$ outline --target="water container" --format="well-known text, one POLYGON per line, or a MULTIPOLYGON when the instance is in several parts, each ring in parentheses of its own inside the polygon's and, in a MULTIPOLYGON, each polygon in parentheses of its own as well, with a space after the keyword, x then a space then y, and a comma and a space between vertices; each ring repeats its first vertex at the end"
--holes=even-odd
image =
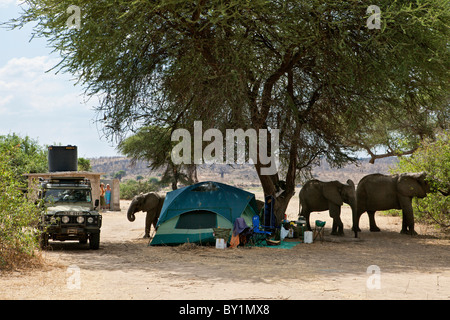
POLYGON ((304 234, 304 243, 312 243, 313 241, 313 232, 311 231, 305 231, 304 234))
POLYGON ((69 146, 48 146, 48 166, 49 172, 75 171, 79 170, 78 169, 77 146, 67 145, 69 146))
POLYGON ((224 239, 222 239, 218 238, 217 240, 216 238, 216 248, 219 249, 226 249, 227 244, 224 239))

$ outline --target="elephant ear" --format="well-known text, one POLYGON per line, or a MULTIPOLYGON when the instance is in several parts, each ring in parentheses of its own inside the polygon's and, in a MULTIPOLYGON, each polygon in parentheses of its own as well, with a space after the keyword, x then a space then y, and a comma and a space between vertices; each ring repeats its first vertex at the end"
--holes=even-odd
POLYGON ((323 196, 328 200, 332 202, 337 205, 342 206, 343 202, 343 200, 340 193, 340 184, 331 182, 329 183, 325 183, 323 187, 323 196))
POLYGON ((354 188, 355 188, 355 186, 354 182, 350 179, 348 179, 347 182, 348 185, 354 188))
POLYGON ((147 193, 143 196, 143 210, 146 211, 150 210, 157 207, 159 202, 160 202, 160 197, 157 193, 151 192, 147 193))
POLYGON ((145 200, 145 198, 143 194, 141 193, 135 197, 135 199, 136 203, 135 201, 136 206, 140 208, 143 204, 145 200))
POLYGON ((401 174, 398 180, 397 187, 398 193, 403 196, 411 197, 417 197, 422 198, 426 196, 426 192, 424 189, 422 181, 424 178, 423 174, 401 174))

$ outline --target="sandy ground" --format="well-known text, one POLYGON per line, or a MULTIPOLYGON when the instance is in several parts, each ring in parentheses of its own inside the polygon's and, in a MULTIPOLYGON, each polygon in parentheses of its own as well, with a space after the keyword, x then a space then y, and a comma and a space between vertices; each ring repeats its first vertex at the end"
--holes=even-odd
MULTIPOLYGON (((125 219, 129 201, 121 201, 122 212, 104 212, 100 249, 96 251, 89 250, 88 246, 72 242, 51 242, 53 248, 43 253, 47 267, 38 270, 13 272, 0 274, 0 299, 151 299, 172 300, 185 299, 194 300, 211 299, 215 300, 252 299, 450 299, 450 240, 430 227, 417 225, 416 230, 421 235, 414 237, 399 234, 402 221, 397 217, 377 216, 377 223, 383 232, 369 233, 367 215, 363 215, 361 221, 362 232, 359 239, 354 239, 350 231, 351 223, 351 213, 349 207, 343 207, 342 214, 346 234, 342 237, 330 236, 331 219, 326 212, 312 214, 312 222, 317 219, 326 221, 325 242, 317 241, 311 244, 300 244, 289 250, 273 248, 241 248, 220 250, 213 247, 147 247, 148 240, 142 239, 144 232, 144 213, 136 214, 136 221, 132 223, 125 219)), ((294 196, 288 209, 288 218, 295 220, 298 209, 298 197, 294 196)))

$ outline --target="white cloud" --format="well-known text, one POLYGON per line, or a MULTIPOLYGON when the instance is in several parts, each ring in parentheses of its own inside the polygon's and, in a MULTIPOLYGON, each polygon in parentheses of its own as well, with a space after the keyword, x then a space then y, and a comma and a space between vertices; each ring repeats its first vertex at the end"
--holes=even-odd
POLYGON ((5 8, 14 5, 19 5, 23 3, 25 1, 21 0, 0 0, 0 8, 5 8))
POLYGON ((74 109, 86 109, 86 106, 82 104, 81 88, 73 87, 73 82, 69 82, 69 77, 65 75, 55 75, 54 72, 45 72, 57 64, 57 60, 43 56, 31 58, 14 58, 8 61, 5 66, 0 68, 0 107, 2 104, 2 97, 8 97, 8 103, 12 110, 16 112, 30 111, 35 112, 47 112, 67 110, 80 111, 74 109))
POLYGON ((5 96, 0 96, 0 116, 9 114, 8 108, 5 106, 13 99, 13 95, 9 95, 5 96))
POLYGON ((14 95, 7 95, 9 96, 0 97, 0 107, 2 107, 2 106, 7 104, 12 100, 13 96, 14 95))
POLYGON ((57 143, 78 145, 80 156, 89 156, 112 155, 116 153, 106 142, 100 140, 96 125, 92 123, 95 113, 91 110, 92 104, 83 103, 82 88, 74 86, 70 75, 45 72, 57 64, 58 60, 47 56, 37 56, 32 58, 20 57, 12 58, 3 65, 0 65, 0 135, 12 132, 38 139, 40 143, 45 144, 57 143))

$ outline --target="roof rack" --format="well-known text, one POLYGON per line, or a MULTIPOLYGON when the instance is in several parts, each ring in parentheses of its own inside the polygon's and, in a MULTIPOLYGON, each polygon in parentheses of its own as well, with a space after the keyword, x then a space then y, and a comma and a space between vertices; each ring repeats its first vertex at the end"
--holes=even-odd
POLYGON ((41 182, 43 186, 48 187, 91 187, 91 183, 90 180, 83 177, 53 177, 49 179, 40 179, 41 182))

